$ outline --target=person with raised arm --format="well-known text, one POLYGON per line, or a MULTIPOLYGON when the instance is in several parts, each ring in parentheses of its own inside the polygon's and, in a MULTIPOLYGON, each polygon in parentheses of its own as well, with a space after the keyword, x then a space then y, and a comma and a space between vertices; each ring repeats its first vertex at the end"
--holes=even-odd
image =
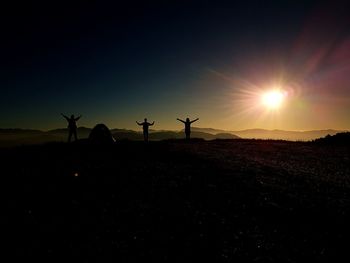
POLYGON ((151 123, 148 122, 146 117, 144 120, 144 122, 140 123, 137 121, 136 122, 139 126, 143 126, 143 131, 144 141, 147 142, 148 142, 148 136, 149 130, 149 126, 153 126, 154 125, 154 121, 151 123))
POLYGON ((186 118, 186 121, 182 120, 178 118, 177 119, 177 120, 185 124, 185 129, 186 139, 188 140, 190 139, 191 129, 191 125, 192 123, 197 121, 198 120, 200 119, 198 118, 197 117, 194 121, 193 119, 191 122, 189 118, 186 118))
POLYGON ((75 118, 76 117, 72 114, 70 118, 65 115, 61 113, 62 116, 67 120, 68 124, 69 135, 68 136, 68 142, 71 142, 71 138, 73 134, 75 141, 77 141, 78 140, 77 135, 77 127, 76 123, 82 116, 81 114, 79 117, 75 118))

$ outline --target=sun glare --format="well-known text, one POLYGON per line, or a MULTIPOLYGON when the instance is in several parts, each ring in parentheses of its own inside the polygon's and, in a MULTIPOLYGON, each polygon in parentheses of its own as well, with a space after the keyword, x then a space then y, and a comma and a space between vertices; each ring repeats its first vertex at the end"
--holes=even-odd
POLYGON ((265 107, 271 110, 280 108, 283 102, 284 98, 284 94, 282 91, 278 90, 271 90, 273 91, 264 92, 266 93, 262 94, 262 102, 265 107))

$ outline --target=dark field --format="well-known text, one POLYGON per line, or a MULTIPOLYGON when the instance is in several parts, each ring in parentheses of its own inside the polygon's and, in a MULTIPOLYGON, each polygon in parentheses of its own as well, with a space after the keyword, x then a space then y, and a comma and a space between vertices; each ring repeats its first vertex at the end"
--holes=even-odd
POLYGON ((263 262, 299 262, 303 259, 311 262, 332 260, 349 254, 350 194, 350 152, 348 147, 296 142, 245 140, 197 141, 189 142, 179 141, 152 142, 147 145, 141 142, 119 142, 111 146, 94 146, 83 143, 72 144, 56 143, 38 146, 27 146, 0 150, 3 170, 1 181, 5 212, 2 217, 6 242, 14 252, 11 256, 40 257, 47 258, 48 262, 55 259, 76 260, 87 262, 142 262, 148 259, 154 262, 195 262, 199 261, 224 262, 244 261, 263 262))

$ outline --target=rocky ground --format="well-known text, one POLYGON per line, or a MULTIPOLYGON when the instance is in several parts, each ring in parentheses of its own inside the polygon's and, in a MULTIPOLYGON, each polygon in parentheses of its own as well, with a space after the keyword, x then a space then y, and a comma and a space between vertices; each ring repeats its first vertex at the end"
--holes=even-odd
POLYGON ((48 260, 61 259, 77 259, 84 262, 138 262, 149 259, 153 262, 192 262, 205 260, 213 262, 231 262, 236 261, 273 262, 327 261, 346 254, 349 249, 350 183, 350 149, 344 146, 320 145, 311 143, 276 141, 242 140, 190 141, 172 140, 146 143, 126 141, 107 146, 95 146, 84 143, 67 144, 61 143, 0 149, 3 170, 1 189, 5 203, 2 216, 4 237, 14 256, 43 257, 48 260))

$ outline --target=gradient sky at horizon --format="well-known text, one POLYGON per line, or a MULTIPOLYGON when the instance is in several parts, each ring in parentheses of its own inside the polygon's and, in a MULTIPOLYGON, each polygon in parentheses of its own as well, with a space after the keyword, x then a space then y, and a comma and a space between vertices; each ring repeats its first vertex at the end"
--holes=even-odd
POLYGON ((124 128, 139 129, 134 122, 145 117, 156 122, 155 129, 181 129, 182 125, 175 118, 200 118, 196 126, 232 130, 256 128, 294 130, 333 129, 350 129, 350 26, 348 14, 349 8, 347 1, 192 1, 134 2, 127 6, 98 1, 88 3, 84 1, 67 4, 60 2, 15 5, 2 9, 1 24, 2 40, 0 44, 1 64, 0 128, 31 128, 44 130, 67 126, 60 113, 83 115, 78 125, 91 127, 98 123, 104 123, 111 128, 124 128), (257 104, 262 91, 279 86, 288 93, 282 108, 274 112, 268 111, 257 104))

